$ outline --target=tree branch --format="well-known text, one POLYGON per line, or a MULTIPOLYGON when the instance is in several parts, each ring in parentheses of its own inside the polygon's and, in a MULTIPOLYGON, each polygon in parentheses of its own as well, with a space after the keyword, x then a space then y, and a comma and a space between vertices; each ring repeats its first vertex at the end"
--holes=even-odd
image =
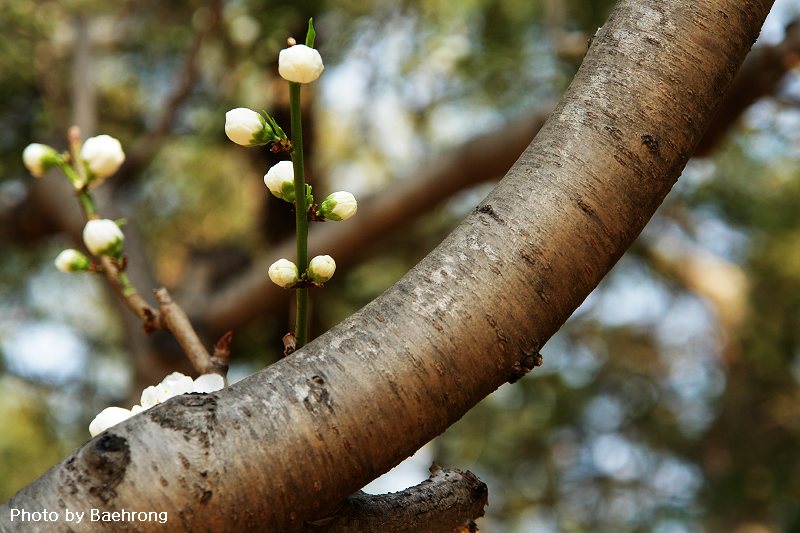
MULTIPOLYGON (((10 509, 135 509, 168 511, 173 531, 303 530, 305 523, 330 514, 350 494, 436 436, 497 387, 530 366, 542 344, 554 334, 629 247, 674 184, 709 123, 713 112, 754 40, 772 2, 765 0, 677 0, 667 3, 621 0, 597 35, 575 79, 539 135, 485 201, 433 252, 383 295, 315 341, 264 370, 216 394, 177 396, 112 428, 87 443, 0 508, 0 525, 10 530, 10 509)), ((112 522, 86 525, 95 530, 155 530, 161 524, 112 522)))
POLYGON ((423 533, 452 533, 484 515, 484 509, 488 503, 488 487, 469 471, 442 469, 434 464, 431 468, 431 477, 417 485, 396 493, 377 495, 371 495, 360 491, 346 500, 340 509, 328 517, 307 523, 305 531, 309 533, 363 533, 367 532, 398 533, 418 532, 423 533))
POLYGON ((198 337, 185 312, 177 304, 173 302, 166 288, 162 287, 154 291, 156 299, 159 303, 160 316, 158 318, 159 325, 164 329, 170 331, 179 343, 195 369, 200 374, 217 373, 224 377, 227 376, 229 351, 229 339, 227 334, 218 342, 214 352, 214 358, 210 355, 198 337))

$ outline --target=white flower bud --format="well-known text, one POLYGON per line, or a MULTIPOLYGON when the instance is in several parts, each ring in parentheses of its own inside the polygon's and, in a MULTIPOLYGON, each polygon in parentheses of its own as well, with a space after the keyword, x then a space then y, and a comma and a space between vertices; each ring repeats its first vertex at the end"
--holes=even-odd
POLYGON ((161 403, 175 396, 187 393, 194 392, 194 386, 192 378, 176 371, 167 376, 157 385, 148 387, 143 390, 140 401, 142 408, 147 409, 161 403))
POLYGON ((324 255, 322 256, 315 256, 310 262, 307 272, 308 276, 311 280, 319 283, 323 283, 331 279, 336 269, 336 265, 332 257, 328 255, 324 255))
POLYGON ((148 409, 167 400, 168 399, 167 392, 165 389, 156 385, 157 386, 147 386, 142 392, 140 399, 140 403, 143 409, 148 409))
POLYGON ((24 164, 33 177, 41 177, 48 170, 57 163, 60 156, 54 149, 47 145, 36 143, 32 143, 25 148, 22 155, 24 164))
POLYGON ((193 382, 192 378, 179 372, 173 372, 164 378, 160 384, 167 392, 169 397, 177 396, 178 395, 193 392, 193 382))
POLYGON ((264 183, 273 195, 288 202, 294 202, 295 198, 294 183, 294 176, 293 163, 290 161, 281 161, 270 168, 264 177, 264 183))
POLYGON ((299 83, 311 83, 319 78, 324 69, 322 59, 318 51, 305 45, 295 45, 280 51, 279 56, 279 74, 288 81, 299 83))
POLYGON ((86 225, 83 232, 83 240, 88 249, 96 256, 106 255, 118 258, 122 255, 124 235, 120 229, 114 221, 107 219, 102 219, 98 220, 90 220, 86 225))
POLYGON ((80 155, 88 171, 89 177, 88 181, 90 184, 97 185, 117 171, 125 160, 125 155, 122 149, 121 143, 115 138, 108 135, 101 135, 89 138, 83 144, 80 155))
POLYGON ((92 438, 109 428, 129 418, 134 414, 130 410, 118 407, 107 407, 97 415, 89 425, 89 430, 92 438))
POLYGON ((357 213, 357 201, 351 193, 344 191, 339 191, 331 194, 323 201, 318 210, 318 214, 329 220, 336 221, 341 221, 349 219, 357 213))
POLYGON ((270 141, 275 139, 272 129, 268 126, 265 120, 259 113, 247 108, 237 108, 229 111, 226 114, 225 132, 229 139, 235 143, 244 146, 257 146, 266 144, 270 141))
POLYGON ((79 272, 88 270, 90 266, 90 261, 85 255, 78 251, 73 249, 65 249, 56 258, 54 262, 56 268, 62 272, 79 272))
POLYGON ((224 379, 221 375, 214 373, 206 374, 200 376, 194 380, 194 387, 193 392, 200 393, 209 393, 218 391, 224 388, 224 379))
POLYGON ((271 280, 280 287, 287 288, 292 286, 298 282, 299 278, 298 268, 294 263, 286 259, 280 259, 269 267, 268 274, 271 280))

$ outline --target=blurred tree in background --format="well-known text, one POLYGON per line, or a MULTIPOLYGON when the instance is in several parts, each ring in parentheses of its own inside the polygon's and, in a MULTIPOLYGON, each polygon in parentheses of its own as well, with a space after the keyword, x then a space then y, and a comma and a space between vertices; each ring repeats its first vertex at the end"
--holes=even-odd
MULTIPOLYGON (((571 79, 591 37, 610 9, 611 0, 470 0, 279 2, 271 0, 135 2, 5 0, 0 19, 0 412, 0 498, 4 500, 88 438, 87 423, 104 405, 122 403, 184 362, 170 339, 155 334, 146 339, 94 278, 57 273, 51 259, 78 236, 77 212, 53 176, 34 181, 23 169, 20 154, 29 141, 46 142, 63 149, 65 128, 77 121, 88 134, 108 133, 121 139, 129 159, 99 201, 129 222, 133 276, 142 287, 166 284, 212 342, 224 328, 208 309, 215 296, 249 273, 290 235, 284 204, 267 194, 262 182, 265 153, 239 149, 224 138, 224 111, 241 106, 267 110, 288 124, 288 97, 274 62, 288 35, 302 36, 308 16, 315 16, 326 72, 309 97, 310 182, 378 200, 459 149, 474 137, 513 134, 515 121, 547 112, 571 79)), ((800 85, 792 67, 800 52, 790 23, 800 12, 798 0, 778 2, 760 45, 774 49, 743 89, 759 97, 753 106, 731 104, 723 138, 690 163, 678 185, 635 246, 543 351, 545 365, 516 385, 504 386, 428 447, 437 463, 474 470, 490 486, 490 505, 482 526, 489 531, 800 531, 800 181, 797 170, 800 153, 800 85), (767 87, 756 87, 771 75, 777 80, 767 87)), ((314 295, 312 330, 319 335, 383 291, 427 253, 482 198, 502 172, 488 168, 444 191, 433 184, 422 208, 356 243, 328 290, 314 295)), ((251 373, 280 357, 280 336, 288 329, 287 298, 236 318, 231 379, 251 373)))

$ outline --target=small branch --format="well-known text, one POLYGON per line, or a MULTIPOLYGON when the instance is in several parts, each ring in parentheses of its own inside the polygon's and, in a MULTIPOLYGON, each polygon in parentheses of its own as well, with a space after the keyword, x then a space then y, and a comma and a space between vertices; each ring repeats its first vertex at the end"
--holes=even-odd
POLYGON ((230 347, 233 337, 232 331, 228 331, 216 342, 211 358, 211 363, 222 371, 216 371, 225 378, 229 366, 230 352, 230 347))
POLYGON ((450 533, 456 531, 475 531, 474 520, 484 515, 484 509, 488 503, 488 488, 471 472, 452 469, 444 470, 433 463, 430 478, 415 486, 396 493, 380 495, 370 495, 360 491, 346 500, 342 506, 330 516, 306 524, 305 532, 350 533, 376 531, 383 533, 405 533, 411 531, 431 533, 450 533))
POLYGON ((203 345, 182 308, 173 302, 166 288, 162 287, 154 291, 155 297, 159 304, 160 313, 159 322, 161 328, 171 332, 181 346, 197 372, 201 374, 216 373, 225 377, 228 367, 229 345, 232 335, 229 331, 217 344, 215 351, 217 363, 211 356, 203 345))
POLYGON ((159 312, 148 304, 130 284, 130 282, 124 283, 120 277, 122 273, 120 266, 115 260, 107 256, 101 256, 100 260, 102 267, 102 273, 109 282, 114 290, 125 304, 142 322, 143 329, 147 333, 159 328, 160 321, 159 312))

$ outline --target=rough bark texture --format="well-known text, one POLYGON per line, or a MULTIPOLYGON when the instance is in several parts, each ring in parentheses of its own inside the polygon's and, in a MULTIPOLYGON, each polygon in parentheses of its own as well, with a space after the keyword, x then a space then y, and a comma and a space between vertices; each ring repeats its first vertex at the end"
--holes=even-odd
POLYGON ((366 532, 395 533, 452 533, 456 530, 465 528, 476 519, 484 515, 484 509, 488 502, 488 487, 470 471, 444 470, 433 464, 430 478, 417 485, 396 493, 380 495, 372 495, 360 492, 348 498, 340 508, 330 516, 306 524, 306 533, 362 533, 366 532))
MULTIPOLYGON (((438 434, 505 381, 514 380, 537 363, 539 349, 593 289, 632 242, 673 185, 708 124, 712 113, 757 35, 771 4, 769 0, 679 0, 668 2, 622 0, 596 36, 580 71, 540 134, 486 200, 438 248, 386 293, 331 331, 284 360, 217 394, 179 396, 96 437, 18 494, 0 510, 3 530, 34 528, 41 524, 10 524, 10 509, 122 509, 168 511, 171 531, 299 531, 307 521, 328 515, 348 496, 438 434)), ((158 530, 163 525, 148 523, 90 523, 75 530, 158 530)))

